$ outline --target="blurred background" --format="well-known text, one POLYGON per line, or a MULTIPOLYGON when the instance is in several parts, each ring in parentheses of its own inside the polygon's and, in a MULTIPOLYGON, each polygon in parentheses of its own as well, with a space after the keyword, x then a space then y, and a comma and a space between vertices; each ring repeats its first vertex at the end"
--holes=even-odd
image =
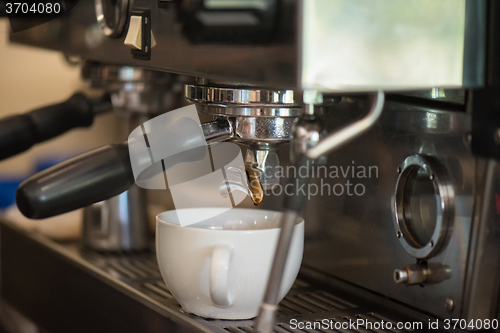
MULTIPOLYGON (((9 43, 10 24, 7 18, 0 18, 0 118, 24 113, 40 107, 64 101, 77 91, 92 93, 88 84, 80 79, 80 68, 72 65, 58 52, 9 43)), ((118 124, 115 113, 111 112, 95 118, 93 125, 89 128, 73 130, 59 137, 37 145, 25 152, 0 162, 0 211, 9 214, 14 213, 20 223, 28 229, 38 227, 45 228, 56 238, 64 238, 80 233, 80 212, 63 226, 60 222, 41 224, 37 220, 30 223, 19 214, 15 208, 15 192, 19 183, 31 175, 39 171, 77 154, 111 142, 115 142, 119 139, 118 124)), ((38 328, 2 301, 0 307, 0 332, 14 332, 35 333, 39 332, 38 328)))
MULTIPOLYGON (((25 113, 39 107, 60 102, 68 98, 77 91, 90 92, 90 86, 80 79, 80 70, 78 66, 73 66, 58 52, 9 43, 10 26, 7 18, 0 18, 0 119, 15 114, 25 113)), ((73 130, 59 137, 38 145, 23 153, 0 162, 0 209, 4 209, 12 203, 14 193, 18 183, 32 174, 69 157, 102 145, 118 140, 118 127, 115 114, 112 112, 96 118, 91 128, 73 130)))

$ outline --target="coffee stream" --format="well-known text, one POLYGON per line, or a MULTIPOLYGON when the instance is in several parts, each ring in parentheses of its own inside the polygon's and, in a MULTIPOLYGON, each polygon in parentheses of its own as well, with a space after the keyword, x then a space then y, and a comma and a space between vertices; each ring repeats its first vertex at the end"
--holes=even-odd
POLYGON ((254 170, 252 170, 251 166, 247 165, 245 168, 249 183, 249 187, 251 196, 251 198, 255 206, 259 205, 262 202, 263 198, 263 192, 259 179, 259 173, 254 170))

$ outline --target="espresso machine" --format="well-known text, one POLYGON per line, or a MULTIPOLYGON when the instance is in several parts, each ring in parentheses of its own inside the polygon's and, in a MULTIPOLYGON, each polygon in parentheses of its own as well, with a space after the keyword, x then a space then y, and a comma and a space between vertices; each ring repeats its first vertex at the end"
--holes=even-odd
MULTIPOLYGON (((447 0, 402 2, 395 0, 255 0, 251 1, 187 0, 99 0, 77 4, 71 11, 51 22, 10 35, 12 42, 56 50, 98 66, 125 66, 159 73, 176 73, 188 76, 183 94, 207 120, 200 124, 206 142, 233 141, 245 148, 246 185, 255 182, 260 186, 244 189, 259 208, 283 210, 282 228, 268 285, 257 319, 240 321, 208 320, 182 312, 159 275, 153 252, 101 254, 78 244, 57 244, 38 235, 25 234, 5 222, 1 224, 2 297, 47 331, 127 331, 260 332, 312 332, 290 325, 296 321, 319 322, 324 319, 340 324, 352 320, 364 321, 363 331, 447 330, 499 330, 491 324, 500 320, 499 296, 500 248, 498 169, 500 134, 499 100, 500 5, 493 0, 447 0), (276 301, 293 227, 298 215, 306 220, 304 254, 301 271, 294 287, 279 305, 276 301), (304 167, 308 174, 278 177, 272 170, 304 167), (41 309, 34 300, 43 301, 59 313, 57 318, 46 309, 41 309), (373 328, 374 323, 393 323, 392 329, 373 328), (275 191, 288 186, 306 191, 275 191)), ((127 143, 106 146, 74 158, 34 176, 19 186, 17 200, 20 210, 30 218, 43 218, 86 207, 121 194, 135 184, 127 143)), ((136 98, 122 98, 123 108, 133 109, 136 98)), ((172 91, 172 85, 152 84, 157 91, 172 91)), ((333 333, 332 327, 317 330, 333 333)))

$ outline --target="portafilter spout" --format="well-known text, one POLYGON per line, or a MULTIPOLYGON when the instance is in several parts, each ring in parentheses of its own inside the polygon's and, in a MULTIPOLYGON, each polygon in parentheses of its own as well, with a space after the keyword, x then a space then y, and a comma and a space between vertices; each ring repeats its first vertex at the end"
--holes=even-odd
POLYGON ((279 184, 277 169, 279 165, 279 159, 277 151, 279 145, 290 142, 293 125, 303 112, 303 106, 296 94, 291 90, 274 90, 228 84, 227 82, 214 82, 200 78, 197 85, 185 85, 185 98, 196 105, 198 112, 225 119, 231 123, 233 131, 231 139, 247 148, 245 159, 245 171, 236 168, 230 169, 228 176, 232 186, 228 187, 221 183, 220 191, 222 195, 227 195, 228 190, 237 190, 245 192, 251 197, 256 206, 263 200, 264 191, 270 189, 279 184), (247 182, 248 186, 242 186, 242 182, 247 182))

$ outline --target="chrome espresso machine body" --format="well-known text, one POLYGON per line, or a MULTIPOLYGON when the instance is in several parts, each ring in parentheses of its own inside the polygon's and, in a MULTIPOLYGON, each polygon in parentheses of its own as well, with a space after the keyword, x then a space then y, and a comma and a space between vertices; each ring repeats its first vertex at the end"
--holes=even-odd
POLYGON ((500 4, 485 0, 388 1, 360 0, 305 0, 203 1, 97 0, 93 2, 81 2, 65 16, 37 27, 12 34, 12 42, 53 49, 68 55, 106 64, 141 67, 197 77, 185 89, 185 97, 196 104, 199 112, 214 115, 214 123, 206 126, 206 137, 235 141, 247 147, 246 164, 258 179, 263 193, 253 193, 254 198, 261 196, 263 208, 280 209, 284 194, 273 190, 287 178, 265 173, 266 167, 290 166, 304 153, 316 161, 308 188, 303 269, 323 283, 339 280, 389 299, 401 309, 409 308, 430 318, 451 319, 500 319, 499 295, 500 277, 499 174, 499 127, 500 66, 494 60, 500 53, 500 4), (134 22, 140 22, 141 34, 137 39, 137 27, 134 22))

